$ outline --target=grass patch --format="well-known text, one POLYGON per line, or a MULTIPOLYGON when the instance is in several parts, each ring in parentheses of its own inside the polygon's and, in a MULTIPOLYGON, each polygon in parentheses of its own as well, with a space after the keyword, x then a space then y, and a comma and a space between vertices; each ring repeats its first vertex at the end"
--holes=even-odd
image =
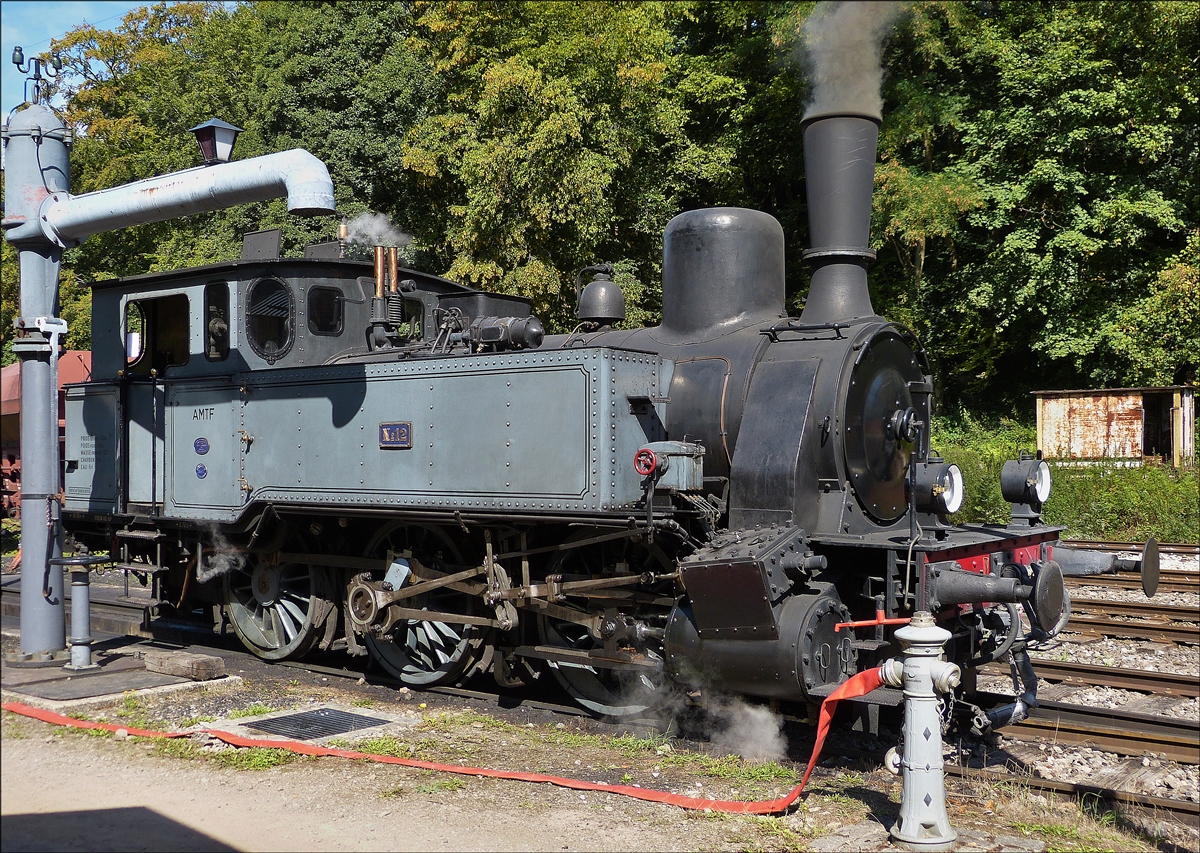
POLYGON ((188 728, 202 723, 213 722, 217 720, 217 717, 210 715, 200 715, 193 717, 188 717, 183 719, 180 724, 180 728, 188 728))
POLYGON ((1056 824, 1035 822, 1031 823, 1017 821, 1011 824, 1011 827, 1027 834, 1035 834, 1054 837, 1075 839, 1082 838, 1082 834, 1077 827, 1056 824))
POLYGON ((501 731, 515 733, 521 731, 520 727, 481 713, 469 710, 448 712, 427 717, 415 727, 415 731, 433 731, 447 733, 457 728, 466 727, 481 728, 492 731, 501 731))
POLYGON ((432 782, 419 785, 414 788, 414 793, 425 794, 431 794, 443 792, 451 792, 463 789, 467 786, 466 781, 457 776, 450 776, 436 780, 432 782))
MULTIPOLYGON (((365 739, 352 744, 338 739, 337 744, 338 748, 347 749, 365 753, 398 757, 410 757, 414 750, 414 746, 394 736, 387 735, 365 739)), ((335 744, 331 741, 331 745, 335 744)))
POLYGON ((669 747, 669 739, 664 736, 641 737, 627 734, 609 740, 608 745, 620 751, 626 755, 632 756, 641 752, 656 751, 665 746, 669 747))
MULTIPOLYGON (((1200 469, 1151 466, 1121 467, 1109 461, 1087 466, 1073 466, 1050 460, 1054 488, 1042 514, 1046 523, 1066 526, 1066 537, 1115 541, 1141 541, 1151 536, 1166 542, 1197 542, 1200 529, 1200 469)), ((962 509, 949 519, 954 523, 1008 523, 1011 508, 1000 492, 1000 473, 1005 461, 1016 458, 1019 451, 1036 449, 1036 427, 1006 419, 985 423, 962 411, 950 417, 935 417, 932 427, 932 447, 962 469, 966 494, 962 509)))
POLYGON ((165 758, 188 760, 202 759, 203 754, 198 743, 189 738, 160 738, 155 742, 155 754, 165 758))
POLYGON ((356 707, 370 708, 374 706, 375 702, 373 699, 365 697, 351 699, 350 705, 356 707))
POLYGON ((301 757, 297 754, 283 749, 254 747, 229 749, 209 754, 208 759, 223 768, 246 771, 264 770, 289 764, 301 757))
POLYGON ((232 710, 228 715, 228 719, 236 719, 263 715, 275 712, 277 709, 272 706, 260 702, 256 702, 244 708, 232 710))
POLYGON ((773 784, 794 785, 800 780, 796 772, 774 761, 766 762, 751 762, 734 755, 714 756, 688 752, 671 752, 659 757, 662 766, 686 769, 704 775, 720 779, 737 788, 746 789, 747 793, 759 791, 765 786, 773 784))
POLYGON ((798 849, 803 843, 805 837, 788 826, 778 818, 763 816, 746 815, 745 821, 762 833, 776 838, 784 844, 787 849, 798 849))
MULTIPOLYGON (((115 710, 116 719, 106 721, 126 727, 155 730, 169 728, 165 721, 151 716, 144 704, 133 692, 129 691, 122 697, 115 710)), ((110 736, 114 733, 94 729, 86 731, 95 736, 110 736)), ((75 714, 77 718, 86 720, 91 719, 81 714, 75 714)))
POLYGON ((4 738, 21 739, 28 737, 26 722, 27 718, 17 714, 7 711, 3 711, 0 719, 2 719, 3 734, 4 738))

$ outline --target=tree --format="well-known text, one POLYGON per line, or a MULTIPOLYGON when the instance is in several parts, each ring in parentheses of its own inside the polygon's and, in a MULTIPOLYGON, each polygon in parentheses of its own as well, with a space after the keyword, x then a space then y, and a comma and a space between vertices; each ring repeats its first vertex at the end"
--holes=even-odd
POLYGON ((977 405, 986 400, 1028 408, 1029 389, 1129 382, 1140 372, 1129 348, 1110 345, 1115 330, 1181 249, 1197 214, 1197 100, 1194 63, 1199 52, 1200 6, 1194 3, 994 4, 972 6, 933 2, 916 8, 889 47, 880 207, 887 218, 880 233, 910 252, 875 272, 892 301, 911 304, 954 398, 977 405), (910 215, 908 207, 931 193, 942 202, 937 216, 910 215), (923 241, 932 220, 944 237, 942 253, 931 259, 923 241), (912 188, 895 191, 895 176, 916 171, 923 176, 912 188))
MULTIPOLYGON (((768 211, 785 226, 791 306, 803 301, 808 272, 798 259, 807 234, 800 124, 809 88, 794 58, 796 39, 813 3, 259 3, 238 5, 192 2, 136 10, 112 32, 80 27, 54 46, 68 57, 62 84, 78 129, 72 191, 86 191, 193 165, 198 155, 186 128, 215 114, 243 127, 238 158, 302 145, 329 164, 341 212, 379 211, 415 236, 418 266, 482 287, 529 296, 552 330, 573 325, 573 271, 599 260, 615 261, 633 325, 655 321, 660 305, 661 230, 672 216, 693 206, 742 205, 768 211)), ((886 45, 883 120, 874 210, 872 292, 877 311, 913 326, 929 346, 947 404, 1028 412, 1030 389, 1194 378, 1196 252, 1187 240, 1200 226, 1200 111, 1196 87, 1200 3, 1044 4, 935 0, 911 6, 886 45)), ((65 266, 85 280, 236 258, 243 232, 282 226, 285 253, 332 234, 332 220, 297 221, 278 200, 95 237, 66 255, 65 266)))
POLYGON ((657 287, 660 230, 678 208, 675 157, 688 146, 683 131, 684 116, 667 85, 674 69, 664 4, 610 4, 601 15, 589 4, 545 3, 476 4, 452 2, 414 4, 417 17, 414 44, 443 81, 435 109, 405 133, 401 157, 421 213, 412 225, 425 244, 448 262, 448 275, 474 285, 529 296, 550 326, 564 329, 573 324, 573 270, 600 260, 615 261, 633 323, 652 319, 659 303, 657 287))

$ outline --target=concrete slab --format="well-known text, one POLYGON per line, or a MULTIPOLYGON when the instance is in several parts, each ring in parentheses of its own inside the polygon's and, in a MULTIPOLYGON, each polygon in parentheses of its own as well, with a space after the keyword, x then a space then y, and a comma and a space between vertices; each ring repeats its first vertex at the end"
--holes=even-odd
POLYGON ((70 679, 79 679, 117 672, 146 669, 144 663, 129 654, 102 651, 93 653, 93 661, 101 669, 80 673, 70 672, 61 667, 22 668, 7 666, 0 667, 0 687, 20 690, 23 686, 70 679))
POLYGON ((421 715, 417 711, 396 713, 376 708, 327 703, 310 703, 294 708, 251 717, 229 718, 199 725, 200 730, 218 730, 249 738, 265 740, 288 740, 251 727, 255 723, 308 711, 326 708, 366 717, 376 718, 385 721, 380 725, 353 730, 347 733, 323 738, 304 739, 306 742, 318 745, 328 745, 332 741, 346 741, 352 744, 363 740, 397 734, 411 729, 421 721, 421 715))
MULTIPOLYGON (((21 702, 32 706, 64 714, 95 707, 114 704, 131 694, 119 692, 87 696, 71 699, 52 699, 4 688, 0 693, 3 701, 21 702)), ((196 690, 216 690, 236 688, 242 685, 243 680, 240 676, 230 675, 223 678, 209 681, 199 682, 182 679, 174 679, 175 683, 136 688, 133 695, 145 697, 196 690)), ((169 676, 157 676, 164 678, 174 678, 169 676)), ((157 675, 151 673, 145 675, 157 675)))
POLYGON ((111 694, 119 695, 131 691, 182 683, 189 680, 181 677, 149 672, 143 668, 49 681, 29 683, 9 688, 12 692, 38 698, 59 701, 89 698, 111 694))

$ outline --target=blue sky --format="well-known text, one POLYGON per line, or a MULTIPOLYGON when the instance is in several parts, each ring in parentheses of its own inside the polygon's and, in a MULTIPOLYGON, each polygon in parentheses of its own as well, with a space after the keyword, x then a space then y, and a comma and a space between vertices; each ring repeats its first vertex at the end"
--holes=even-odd
POLYGON ((51 39, 63 36, 69 29, 86 22, 104 29, 112 29, 119 25, 121 17, 130 10, 150 4, 146 2, 129 2, 121 0, 86 0, 82 2, 20 2, 16 0, 1 0, 0 10, 0 109, 5 116, 23 100, 23 85, 26 75, 20 73, 11 62, 13 48, 18 45, 22 46, 27 61, 48 49, 51 39))

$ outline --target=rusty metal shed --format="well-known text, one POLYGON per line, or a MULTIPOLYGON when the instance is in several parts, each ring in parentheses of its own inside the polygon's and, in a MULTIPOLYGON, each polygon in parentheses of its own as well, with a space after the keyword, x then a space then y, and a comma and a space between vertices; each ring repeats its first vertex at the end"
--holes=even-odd
POLYGON ((1033 392, 1037 402, 1037 425, 1038 445, 1047 457, 1082 461, 1108 459, 1134 464, 1155 463, 1179 466, 1195 463, 1195 386, 1190 386, 1155 387, 1033 392))

